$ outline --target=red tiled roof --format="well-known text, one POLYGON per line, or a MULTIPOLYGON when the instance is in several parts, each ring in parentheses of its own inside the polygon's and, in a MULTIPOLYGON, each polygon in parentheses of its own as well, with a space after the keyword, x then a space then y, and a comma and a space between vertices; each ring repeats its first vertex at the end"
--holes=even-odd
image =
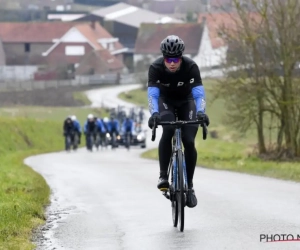
POLYGON ((70 28, 74 26, 74 23, 68 22, 41 22, 7 23, 0 23, 0 39, 5 43, 9 42, 14 43, 52 43, 53 39, 57 39, 64 35, 70 28))
POLYGON ((201 40, 203 31, 203 25, 199 23, 184 23, 180 24, 178 23, 164 24, 142 23, 139 30, 138 35, 135 46, 135 53, 140 54, 160 54, 160 44, 163 39, 169 35, 176 35, 180 37, 185 43, 185 53, 193 55, 198 54, 200 47, 201 40))
MULTIPOLYGON (((209 34, 213 48, 217 48, 221 47, 225 45, 225 43, 221 37, 219 35, 222 30, 231 30, 233 31, 237 29, 238 25, 241 21, 237 13, 234 12, 230 13, 224 12, 221 12, 217 13, 204 13, 200 14, 198 18, 198 22, 202 22, 204 17, 206 19, 206 23, 209 31, 209 34)), ((256 13, 253 12, 248 14, 250 19, 255 20, 257 23, 260 19, 261 20, 260 16, 256 13)))

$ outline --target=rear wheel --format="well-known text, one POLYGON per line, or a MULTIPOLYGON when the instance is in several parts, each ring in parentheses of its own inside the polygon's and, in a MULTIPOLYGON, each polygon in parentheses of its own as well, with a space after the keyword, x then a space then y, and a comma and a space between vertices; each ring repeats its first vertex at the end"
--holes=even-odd
POLYGON ((178 174, 177 172, 178 180, 178 188, 176 197, 178 202, 178 208, 179 226, 179 230, 182 232, 184 229, 184 214, 185 200, 184 183, 183 164, 183 158, 181 153, 179 152, 178 152, 177 156, 178 174))

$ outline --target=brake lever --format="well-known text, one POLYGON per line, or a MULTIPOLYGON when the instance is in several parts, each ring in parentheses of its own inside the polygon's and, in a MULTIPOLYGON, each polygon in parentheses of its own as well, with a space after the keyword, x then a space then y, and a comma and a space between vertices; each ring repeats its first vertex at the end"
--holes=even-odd
POLYGON ((155 118, 153 125, 152 131, 152 135, 151 140, 154 141, 155 141, 156 135, 156 129, 157 123, 156 125, 156 120, 155 118))

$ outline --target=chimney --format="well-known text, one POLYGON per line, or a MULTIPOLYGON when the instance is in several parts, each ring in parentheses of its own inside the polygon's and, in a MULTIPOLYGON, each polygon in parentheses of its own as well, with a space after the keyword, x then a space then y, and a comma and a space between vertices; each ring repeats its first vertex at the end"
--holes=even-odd
POLYGON ((94 31, 95 29, 95 20, 92 20, 90 24, 90 26, 94 31))

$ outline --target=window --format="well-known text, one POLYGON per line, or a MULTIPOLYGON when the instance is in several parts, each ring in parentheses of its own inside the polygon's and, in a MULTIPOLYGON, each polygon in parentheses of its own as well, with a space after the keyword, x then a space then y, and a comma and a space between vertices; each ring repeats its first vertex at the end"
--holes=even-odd
POLYGON ((30 52, 30 43, 25 43, 24 46, 24 51, 26 52, 30 52))
POLYGON ((85 55, 85 47, 83 46, 66 46, 65 49, 65 55, 70 56, 80 56, 85 55))

